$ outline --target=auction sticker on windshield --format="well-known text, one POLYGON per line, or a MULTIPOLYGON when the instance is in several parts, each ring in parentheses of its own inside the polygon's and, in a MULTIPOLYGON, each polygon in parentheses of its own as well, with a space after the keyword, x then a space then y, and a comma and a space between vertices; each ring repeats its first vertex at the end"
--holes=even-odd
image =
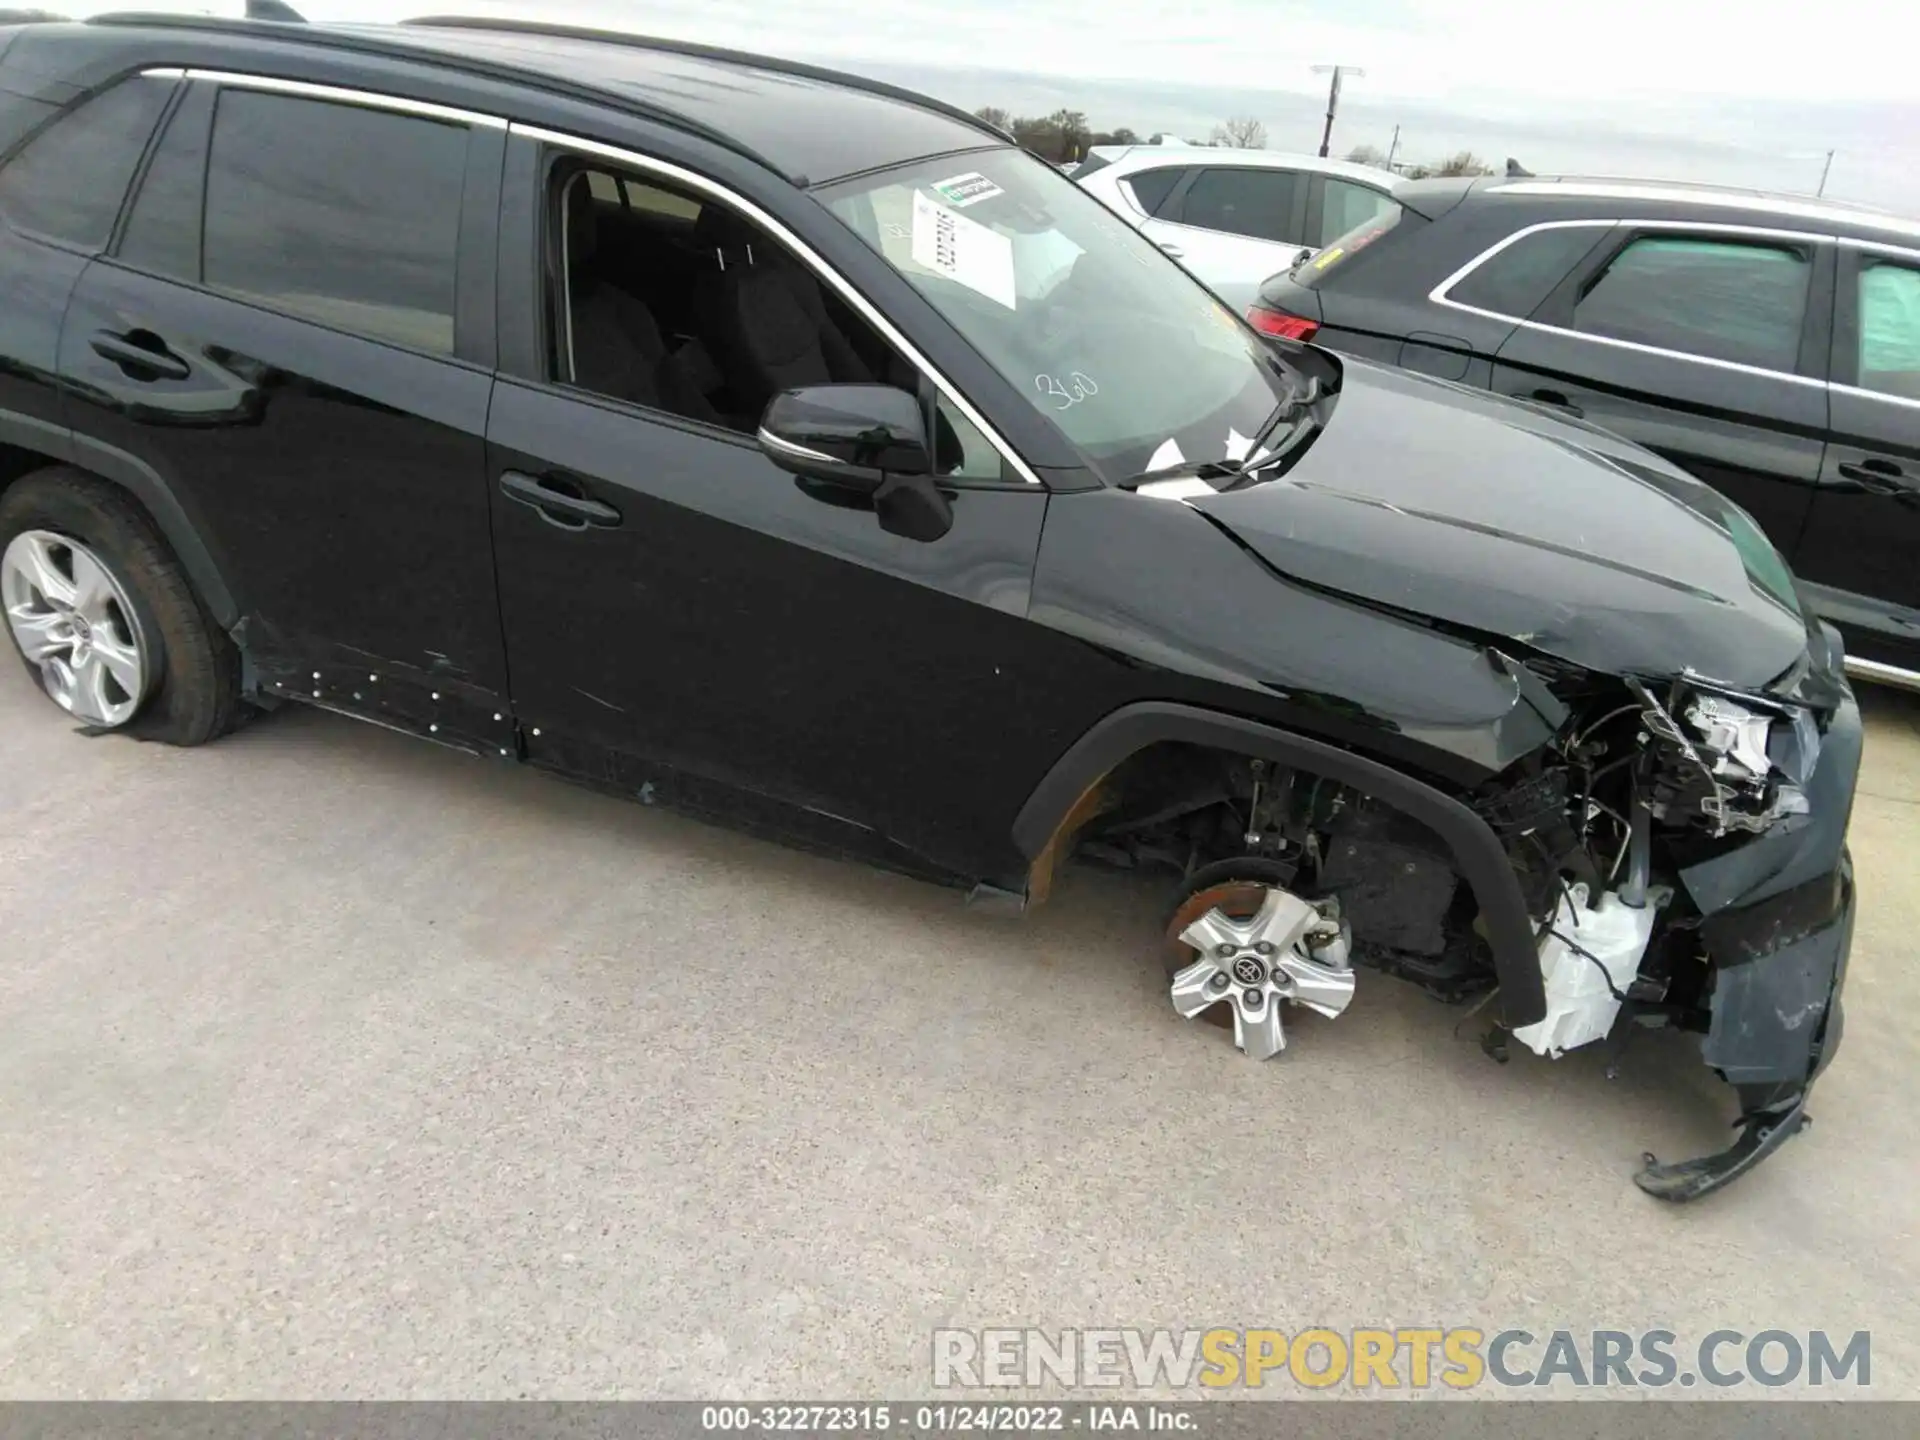
POLYGON ((914 192, 911 257, 920 266, 956 282, 1010 309, 1016 309, 1016 281, 1012 239, 973 221, 918 191, 914 192))
POLYGON ((950 205, 957 209, 963 209, 976 203, 996 197, 1004 193, 1000 187, 980 172, 970 172, 932 183, 932 188, 950 205))

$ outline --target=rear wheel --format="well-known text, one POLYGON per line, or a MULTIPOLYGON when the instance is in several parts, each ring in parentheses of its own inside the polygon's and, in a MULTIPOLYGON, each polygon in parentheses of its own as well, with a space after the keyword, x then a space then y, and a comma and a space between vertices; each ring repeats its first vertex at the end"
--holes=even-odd
POLYGON ((94 733, 120 731, 181 746, 203 743, 231 729, 241 717, 238 652, 202 607, 155 525, 137 503, 115 487, 76 470, 55 467, 21 478, 0 497, 0 606, 16 650, 48 698, 94 733))

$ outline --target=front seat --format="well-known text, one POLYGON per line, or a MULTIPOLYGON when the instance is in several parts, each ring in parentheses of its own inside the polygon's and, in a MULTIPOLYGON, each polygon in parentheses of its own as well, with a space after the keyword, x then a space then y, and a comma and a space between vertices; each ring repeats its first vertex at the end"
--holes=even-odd
POLYGON ((600 265, 600 216, 584 173, 570 180, 565 195, 569 353, 572 383, 593 393, 718 424, 719 415, 677 357, 671 353, 650 310, 639 298, 605 278, 600 265))
POLYGON ((718 204, 704 205, 693 233, 703 266, 695 295, 695 312, 736 405, 756 418, 775 393, 793 386, 836 382, 871 382, 876 376, 828 312, 818 281, 789 257, 764 241, 756 245, 749 230, 718 204))

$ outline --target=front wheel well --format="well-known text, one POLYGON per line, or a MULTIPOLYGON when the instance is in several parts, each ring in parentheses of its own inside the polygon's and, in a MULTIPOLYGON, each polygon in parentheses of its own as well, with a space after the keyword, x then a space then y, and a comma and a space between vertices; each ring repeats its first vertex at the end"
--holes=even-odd
MULTIPOLYGON (((1395 825, 1430 834, 1452 871, 1467 885, 1499 979, 1502 1012, 1510 1028, 1532 1023, 1545 1015, 1545 993, 1535 945, 1533 916, 1505 846, 1484 818, 1463 800, 1384 762, 1258 721, 1170 702, 1141 702, 1111 713, 1073 744, 1041 781, 1014 822, 1014 840, 1030 864, 1029 901, 1045 899, 1056 865, 1078 845, 1098 844, 1119 826, 1150 827, 1186 817, 1193 823, 1170 831, 1191 853, 1164 856, 1177 870, 1220 858, 1236 842, 1231 826, 1246 825, 1239 838, 1264 832, 1264 822, 1247 805, 1254 779, 1287 777, 1286 805, 1297 819, 1303 805, 1312 829, 1347 803, 1342 796, 1363 796, 1395 825), (1208 835, 1217 835, 1222 850, 1208 854, 1208 835)), ((1407 843, 1407 835, 1384 832, 1373 839, 1390 846, 1407 843)))

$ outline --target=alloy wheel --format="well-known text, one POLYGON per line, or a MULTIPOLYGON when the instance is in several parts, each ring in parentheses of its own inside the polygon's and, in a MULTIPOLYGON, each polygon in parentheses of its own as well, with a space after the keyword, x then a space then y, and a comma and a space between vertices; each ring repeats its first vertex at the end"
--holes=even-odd
POLYGON ((40 671, 46 693, 58 705, 89 725, 113 729, 131 720, 144 697, 150 675, 147 655, 133 607, 123 586, 99 556, 74 538, 34 529, 17 535, 0 556, 0 601, 14 639, 27 661, 40 671))

